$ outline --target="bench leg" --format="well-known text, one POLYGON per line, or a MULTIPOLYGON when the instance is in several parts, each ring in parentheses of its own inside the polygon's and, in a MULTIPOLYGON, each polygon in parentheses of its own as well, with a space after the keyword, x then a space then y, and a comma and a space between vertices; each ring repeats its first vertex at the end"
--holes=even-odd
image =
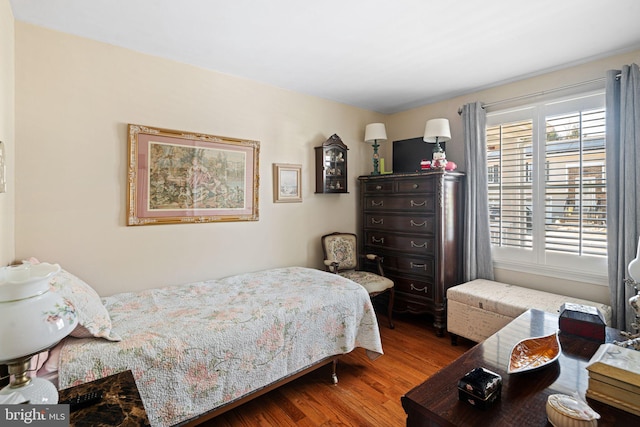
POLYGON ((453 346, 457 346, 458 344, 458 336, 455 334, 451 334, 450 332, 451 344, 453 346))

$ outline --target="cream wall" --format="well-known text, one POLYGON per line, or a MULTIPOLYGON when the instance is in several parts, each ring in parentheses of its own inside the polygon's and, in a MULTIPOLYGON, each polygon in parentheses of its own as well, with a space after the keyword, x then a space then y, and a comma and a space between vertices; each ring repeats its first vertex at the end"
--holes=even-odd
POLYGON ((14 257, 15 240, 14 227, 15 191, 14 180, 15 148, 14 99, 14 67, 15 61, 14 40, 14 20, 9 0, 0 0, 0 139, 3 143, 5 150, 5 166, 7 186, 6 192, 0 194, 0 265, 5 265, 11 262, 14 257))
MULTIPOLYGON (((465 104, 478 101, 487 104, 551 90, 603 78, 607 70, 621 67, 622 65, 640 62, 640 50, 616 55, 565 69, 503 85, 466 95, 456 97, 410 110, 391 115, 386 118, 388 125, 388 133, 392 134, 396 140, 416 137, 423 134, 426 121, 431 118, 443 117, 449 119, 451 128, 452 138, 447 144, 447 158, 457 163, 460 168, 464 169, 464 159, 462 122, 457 110, 465 104)), ((385 144, 382 153, 387 157, 391 158, 392 153, 391 144, 385 144)), ((598 83, 588 85, 589 88, 596 87, 598 83)), ((598 85, 604 88, 604 79, 598 85)), ((503 104, 499 107, 509 106, 509 104, 503 104)))
POLYGON ((371 147, 362 142, 365 125, 382 117, 371 112, 245 80, 22 23, 16 21, 16 138, 19 142, 16 176, 16 258, 34 256, 44 261, 57 262, 90 283, 101 295, 218 277, 272 267, 296 265, 321 267, 322 254, 319 240, 321 235, 335 230, 356 231, 357 175, 367 173, 371 147), (126 220, 127 122, 260 141, 259 222, 245 222, 127 227, 126 220), (336 132, 350 148, 348 155, 350 194, 314 194, 314 147, 319 145, 336 132), (303 177, 303 203, 272 203, 272 163, 302 163, 303 177))
MULTIPOLYGON (((452 139, 447 144, 447 158, 457 163, 460 169, 464 169, 464 158, 462 124, 458 109, 466 103, 480 101, 484 103, 492 103, 530 94, 534 94, 584 82, 588 82, 604 77, 606 70, 619 68, 623 65, 640 62, 640 50, 617 55, 535 77, 443 101, 392 115, 387 119, 390 134, 396 139, 412 138, 421 135, 424 131, 424 126, 427 119, 439 117, 449 118, 451 127, 452 139)), ((542 290, 591 300, 609 304, 609 291, 607 286, 598 285, 523 273, 504 269, 495 269, 496 280, 542 290)), ((388 143, 385 147, 384 156, 391 157, 391 148, 388 143)), ((599 86, 604 87, 603 80, 599 86)), ((590 89, 595 84, 589 84, 590 89)))
MULTIPOLYGON (((489 103, 603 77, 605 70, 640 60, 640 51, 619 55, 387 116, 225 75, 17 22, 15 26, 15 68, 17 164, 15 213, 16 217, 15 259, 31 256, 58 263, 91 283, 103 295, 287 265, 321 266, 320 235, 335 230, 355 231, 357 226, 357 176, 371 172, 371 146, 362 143, 364 125, 376 121, 386 122, 389 141, 421 136, 427 118, 448 117, 452 126, 452 141, 447 144, 447 157, 464 167, 461 121, 457 111, 463 104, 477 100, 489 103), (126 227, 126 124, 132 123, 248 139, 260 140, 260 221, 249 222, 126 227), (314 195, 313 149, 333 133, 340 135, 349 148, 349 195, 314 195), (303 167, 303 204, 272 204, 271 163, 300 163, 303 167)), ((568 281, 498 269, 495 279, 608 303, 608 289, 604 286, 568 281)), ((2 212, 2 233, 11 234, 4 217, 11 217, 12 200, 2 212)), ((380 148, 389 170, 392 157, 391 141, 380 148)), ((3 241, 4 258, 11 258, 12 247, 3 241)), ((11 89, 12 76, 6 78, 2 70, 1 83, 11 89)))

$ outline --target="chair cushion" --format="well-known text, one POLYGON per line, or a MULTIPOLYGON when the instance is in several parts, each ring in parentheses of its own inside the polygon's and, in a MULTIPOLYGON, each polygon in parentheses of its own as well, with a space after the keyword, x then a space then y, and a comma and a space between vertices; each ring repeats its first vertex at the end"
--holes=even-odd
POLYGON ((342 271, 338 273, 341 276, 349 279, 363 286, 369 294, 381 292, 394 286, 394 282, 385 277, 365 271, 355 271, 342 271))

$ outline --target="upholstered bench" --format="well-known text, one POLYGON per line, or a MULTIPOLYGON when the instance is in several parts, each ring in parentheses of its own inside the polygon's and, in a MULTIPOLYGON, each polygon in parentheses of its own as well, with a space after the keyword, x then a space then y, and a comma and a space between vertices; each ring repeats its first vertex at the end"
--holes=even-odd
POLYGON ((611 325, 612 311, 611 306, 586 300, 540 291, 488 280, 479 279, 449 288, 447 292, 447 329, 451 336, 451 341, 455 346, 458 335, 476 342, 481 342, 499 330, 522 313, 531 308, 558 314, 562 304, 567 302, 598 307, 603 315, 607 325, 611 325))

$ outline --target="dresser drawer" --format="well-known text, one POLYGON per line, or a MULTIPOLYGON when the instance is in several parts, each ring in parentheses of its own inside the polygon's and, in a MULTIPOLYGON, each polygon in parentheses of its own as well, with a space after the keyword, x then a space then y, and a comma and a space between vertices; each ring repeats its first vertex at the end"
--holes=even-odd
POLYGON ((425 298, 417 296, 413 294, 402 292, 396 292, 396 298, 394 304, 394 312, 416 314, 429 313, 433 311, 433 302, 428 300, 425 298))
POLYGON ((368 248, 372 248, 377 254, 382 249, 412 253, 420 255, 433 255, 435 252, 435 241, 432 237, 420 235, 413 235, 409 236, 394 234, 396 233, 367 230, 365 234, 364 246, 368 248))
POLYGON ((390 270, 403 274, 409 274, 424 280, 433 280, 435 273, 435 262, 433 257, 415 257, 410 255, 404 256, 384 255, 383 267, 385 271, 390 270))
POLYGON ((430 299, 434 298, 434 285, 432 281, 415 280, 408 278, 393 278, 395 285, 396 290, 410 294, 423 297, 430 299))
POLYGON ((372 214, 364 214, 364 225, 365 229, 387 230, 398 232, 403 232, 435 235, 435 217, 431 215, 420 216, 414 215, 373 214, 372 214))
POLYGON ((435 206, 436 204, 434 195, 426 195, 386 196, 383 195, 379 196, 369 195, 364 197, 364 210, 369 211, 400 210, 430 213, 435 212, 435 206))
POLYGON ((392 193, 394 188, 393 181, 377 181, 365 182, 363 189, 365 193, 372 193, 376 194, 381 193, 379 194, 386 193, 392 193))
POLYGON ((398 180, 396 192, 400 193, 435 193, 436 187, 436 179, 426 179, 423 177, 415 177, 417 178, 402 179, 398 180))

